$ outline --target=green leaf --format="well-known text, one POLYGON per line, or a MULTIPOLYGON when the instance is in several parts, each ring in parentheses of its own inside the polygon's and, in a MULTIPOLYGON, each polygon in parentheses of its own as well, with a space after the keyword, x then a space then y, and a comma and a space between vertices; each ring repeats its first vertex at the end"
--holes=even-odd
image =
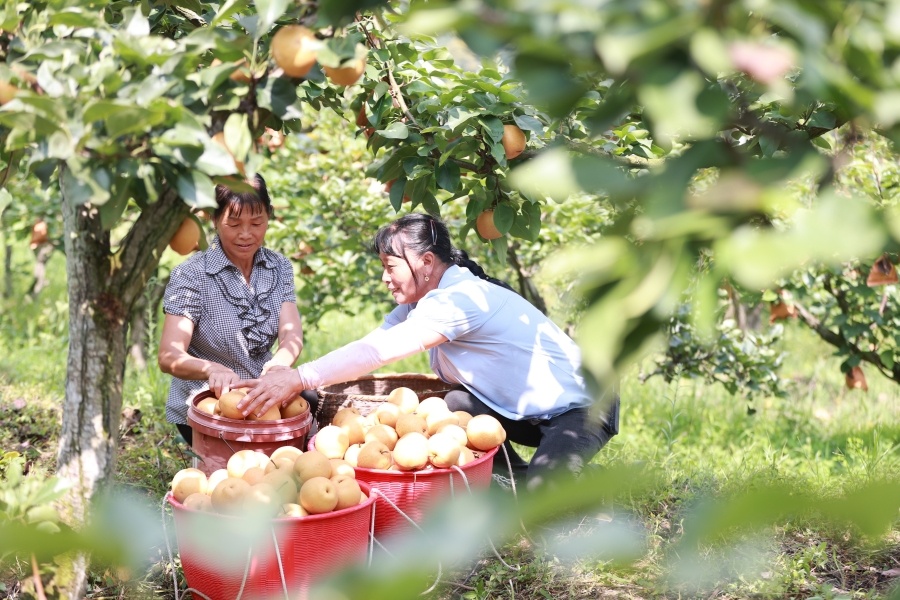
POLYGON ((504 130, 504 123, 499 118, 492 116, 486 116, 481 119, 482 131, 485 135, 485 139, 488 139, 494 142, 500 142, 503 136, 504 130))
POLYGON ((436 176, 436 183, 440 188, 450 192, 454 192, 458 189, 460 182, 460 168, 454 161, 449 161, 437 167, 436 176))
POLYGON ((126 9, 122 11, 125 32, 134 37, 144 37, 150 35, 150 25, 148 20, 138 7, 133 9, 126 9))
POLYGON ((514 207, 504 203, 500 203, 494 207, 494 212, 493 219, 495 227, 502 233, 505 234, 509 232, 516 218, 516 211, 514 207))
POLYGON ((454 131, 473 117, 477 116, 477 113, 470 111, 464 107, 460 106, 452 106, 447 112, 447 116, 446 127, 452 131, 454 131))
POLYGON ((210 24, 211 27, 215 27, 232 15, 246 8, 250 4, 249 0, 226 0, 218 9, 215 16, 210 24))
POLYGON ((285 12, 291 3, 290 0, 255 0, 254 2, 259 18, 254 35, 257 40, 269 32, 274 24, 285 12))
POLYGON ((379 135, 389 139, 406 139, 409 135, 409 130, 406 124, 398 121, 393 123, 392 123, 385 129, 380 129, 377 131, 379 135))
POLYGON ((184 201, 193 208, 215 208, 217 205, 215 198, 215 186, 212 180, 205 174, 194 170, 187 174, 179 173, 177 180, 177 187, 179 194, 184 201))
POLYGON ((252 139, 248 125, 248 117, 246 113, 232 113, 228 118, 224 126, 224 133, 226 146, 238 162, 245 162, 246 158, 252 147, 252 139))

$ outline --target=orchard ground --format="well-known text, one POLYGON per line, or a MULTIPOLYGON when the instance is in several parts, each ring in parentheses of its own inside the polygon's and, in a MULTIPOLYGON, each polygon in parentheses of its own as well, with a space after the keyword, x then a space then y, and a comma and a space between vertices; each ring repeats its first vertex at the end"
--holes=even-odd
MULTIPOLYGON (((632 561, 613 561, 587 557, 571 562, 548 555, 522 537, 497 548, 506 565, 492 553, 475 556, 464 571, 445 573, 438 587, 426 597, 453 598, 888 598, 900 582, 900 527, 895 519, 893 528, 877 539, 862 540, 850 532, 813 521, 785 522, 753 533, 738 547, 708 548, 698 566, 704 576, 688 580, 673 565, 672 552, 683 533, 683 521, 695 500, 772 483, 784 483, 823 496, 838 494, 882 477, 900 478, 900 409, 896 385, 872 374, 868 393, 847 390, 836 360, 817 339, 790 325, 784 343, 789 352, 783 373, 796 382, 790 397, 763 399, 750 403, 714 388, 689 381, 668 385, 655 378, 641 385, 635 371, 623 379, 621 432, 594 460, 600 466, 642 463, 656 468, 664 475, 662 484, 617 506, 607 516, 637 524, 646 545, 632 561)), ((62 270, 36 300, 23 302, 14 296, 5 299, 0 323, 0 447, 25 454, 35 477, 53 472, 64 385, 67 327, 62 270)), ((190 458, 163 417, 168 378, 152 366, 145 371, 129 369, 124 397, 131 419, 124 419, 117 480, 157 507, 174 473, 189 464, 190 458)), ((89 597, 174 598, 171 570, 163 547, 149 570, 123 580, 115 570, 94 570, 89 597)), ((376 316, 351 318, 333 313, 306 332, 305 357, 316 357, 378 323, 376 316)), ((32 574, 27 562, 4 556, 0 573, 0 593, 9 598, 26 598, 19 585, 32 574)), ((422 355, 394 366, 393 372, 428 372, 422 355)), ((590 514, 581 524, 584 529, 603 527, 605 521, 590 514)))

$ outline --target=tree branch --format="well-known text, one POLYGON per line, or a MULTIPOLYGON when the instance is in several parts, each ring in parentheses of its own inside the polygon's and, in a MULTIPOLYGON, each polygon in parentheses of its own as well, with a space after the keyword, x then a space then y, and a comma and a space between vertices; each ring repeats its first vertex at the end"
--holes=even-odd
POLYGON ((110 283, 110 287, 118 292, 123 303, 130 310, 147 283, 156 271, 160 258, 169 241, 190 210, 173 187, 166 186, 157 201, 144 208, 119 246, 119 250, 114 257, 110 283))

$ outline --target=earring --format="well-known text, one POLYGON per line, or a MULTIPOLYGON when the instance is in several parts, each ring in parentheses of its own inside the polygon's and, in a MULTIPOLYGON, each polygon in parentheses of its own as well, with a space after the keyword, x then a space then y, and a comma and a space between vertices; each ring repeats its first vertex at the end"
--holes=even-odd
POLYGON ((424 279, 426 283, 427 282, 429 281, 429 277, 427 274, 424 279))

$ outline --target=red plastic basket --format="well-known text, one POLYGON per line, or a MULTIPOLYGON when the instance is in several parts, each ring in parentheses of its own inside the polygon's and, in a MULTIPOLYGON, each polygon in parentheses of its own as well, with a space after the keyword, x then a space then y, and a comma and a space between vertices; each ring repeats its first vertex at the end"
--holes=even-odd
POLYGON ((196 511, 185 507, 170 494, 166 497, 173 510, 176 537, 185 578, 188 586, 213 600, 234 600, 239 597, 246 600, 285 599, 285 591, 290 599, 306 599, 310 588, 318 580, 342 568, 366 559, 369 546, 369 535, 375 503, 369 483, 360 480, 360 489, 370 497, 359 505, 328 513, 298 518, 283 517, 259 522, 226 515, 196 511))
MULTIPOLYGON (((376 494, 374 533, 379 538, 392 536, 403 532, 412 527, 406 517, 410 518, 416 523, 420 523, 434 504, 455 494, 467 494, 469 489, 486 489, 491 483, 493 459, 499 446, 483 453, 476 452, 476 459, 459 468, 462 473, 454 469, 427 469, 413 472, 379 470, 355 467, 357 481, 368 483, 385 497, 376 494)), ((309 441, 309 450, 315 449, 315 435, 309 441)))
POLYGON ((268 455, 281 446, 289 445, 304 449, 313 419, 312 413, 308 409, 303 413, 293 417, 271 421, 250 421, 232 419, 216 415, 210 415, 196 408, 201 400, 214 396, 213 392, 206 390, 196 395, 189 404, 187 420, 193 431, 192 451, 201 458, 196 466, 207 475, 226 467, 228 459, 237 451, 248 449, 261 452, 268 455))

